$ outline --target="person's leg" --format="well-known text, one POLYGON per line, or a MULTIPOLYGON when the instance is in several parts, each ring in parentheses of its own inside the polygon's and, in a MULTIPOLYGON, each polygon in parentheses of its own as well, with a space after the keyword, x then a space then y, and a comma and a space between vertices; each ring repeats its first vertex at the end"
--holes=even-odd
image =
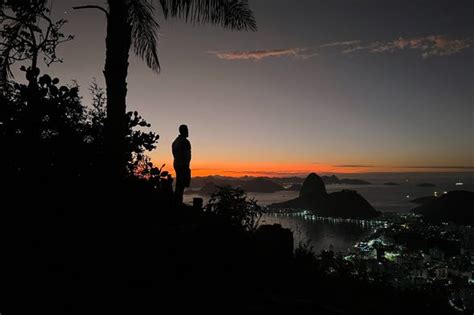
POLYGON ((178 204, 179 204, 183 203, 184 185, 183 180, 182 176, 183 177, 182 171, 178 169, 175 169, 176 173, 176 178, 175 195, 175 199, 178 204))
POLYGON ((183 203, 184 186, 182 185, 181 181, 180 181, 177 179, 175 191, 175 198, 176 202, 180 204, 183 203))

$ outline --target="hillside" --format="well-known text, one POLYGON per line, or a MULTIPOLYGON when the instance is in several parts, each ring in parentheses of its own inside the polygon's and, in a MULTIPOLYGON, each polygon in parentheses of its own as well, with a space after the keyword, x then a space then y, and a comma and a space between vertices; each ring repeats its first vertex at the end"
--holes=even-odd
POLYGON ((458 190, 460 191, 451 191, 438 197, 426 202, 412 210, 415 213, 423 215, 424 219, 430 222, 437 223, 446 222, 450 221, 462 225, 470 225, 474 224, 474 192, 458 190))

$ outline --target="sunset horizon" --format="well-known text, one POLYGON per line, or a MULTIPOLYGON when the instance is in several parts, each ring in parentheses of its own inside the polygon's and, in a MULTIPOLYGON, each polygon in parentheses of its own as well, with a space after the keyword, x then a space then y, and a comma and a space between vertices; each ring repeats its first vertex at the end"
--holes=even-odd
MULTIPOLYGON (((328 174, 349 174, 388 173, 466 173, 473 172, 474 167, 470 166, 443 165, 435 166, 386 166, 364 165, 336 165, 316 163, 297 163, 293 164, 285 163, 274 163, 269 165, 268 163, 224 163, 217 161, 213 162, 192 162, 191 167, 193 177, 212 176, 239 177, 249 176, 250 177, 306 177, 309 173, 328 174)), ((155 164, 159 166, 165 164, 163 170, 167 170, 173 173, 171 162, 165 163, 161 161, 155 161, 155 164)))

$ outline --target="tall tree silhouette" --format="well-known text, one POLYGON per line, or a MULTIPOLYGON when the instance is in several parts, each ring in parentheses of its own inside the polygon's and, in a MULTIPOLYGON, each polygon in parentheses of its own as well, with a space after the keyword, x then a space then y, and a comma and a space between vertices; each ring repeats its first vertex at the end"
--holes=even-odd
POLYGON ((109 175, 121 177, 125 174, 126 157, 124 148, 126 124, 125 124, 128 64, 129 52, 132 47, 135 54, 142 58, 153 71, 159 72, 160 68, 157 45, 157 32, 159 25, 155 17, 155 2, 159 4, 165 18, 181 18, 188 22, 200 24, 207 23, 218 25, 226 29, 239 30, 256 30, 256 22, 246 0, 162 0, 158 1, 142 0, 107 0, 108 8, 95 5, 90 5, 74 7, 76 9, 98 9, 104 12, 107 18, 106 55, 104 73, 107 90, 107 105, 106 146, 109 175))

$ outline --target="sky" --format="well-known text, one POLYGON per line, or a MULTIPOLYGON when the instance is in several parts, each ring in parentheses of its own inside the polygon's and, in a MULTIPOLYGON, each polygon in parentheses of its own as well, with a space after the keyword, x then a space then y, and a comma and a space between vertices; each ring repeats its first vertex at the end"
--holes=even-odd
MULTIPOLYGON (((473 171, 474 164, 474 0, 249 0, 258 25, 258 32, 235 32, 223 30, 216 26, 187 24, 179 20, 164 20, 157 5, 157 18, 160 25, 159 38, 159 54, 162 70, 157 74, 148 69, 141 60, 131 56, 128 80, 128 110, 137 110, 160 136, 157 149, 149 155, 157 164, 167 163, 166 169, 172 170, 171 143, 177 135, 178 126, 184 123, 189 126, 192 149, 192 175, 216 174, 232 176, 251 175, 277 176, 307 173, 311 171, 341 173, 417 171, 473 171)), ((64 63, 50 66, 46 72, 56 75, 65 83, 77 80, 86 103, 91 101, 87 89, 94 77, 100 85, 105 86, 102 73, 105 57, 105 16, 98 10, 73 11, 71 6, 104 3, 96 0, 53 0, 53 16, 68 19, 64 32, 76 36, 73 41, 64 44, 57 50, 64 63)))

